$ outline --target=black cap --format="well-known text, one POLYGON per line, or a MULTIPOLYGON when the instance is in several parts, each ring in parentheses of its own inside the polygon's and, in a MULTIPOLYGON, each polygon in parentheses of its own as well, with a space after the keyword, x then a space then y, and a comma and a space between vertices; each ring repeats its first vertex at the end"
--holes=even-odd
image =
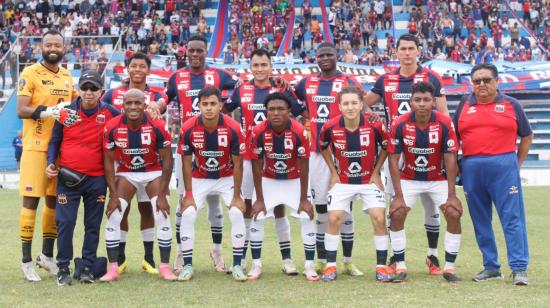
POLYGON ((87 70, 81 74, 79 81, 79 87, 80 87, 86 83, 91 83, 100 89, 103 85, 102 78, 98 72, 94 70, 87 70))

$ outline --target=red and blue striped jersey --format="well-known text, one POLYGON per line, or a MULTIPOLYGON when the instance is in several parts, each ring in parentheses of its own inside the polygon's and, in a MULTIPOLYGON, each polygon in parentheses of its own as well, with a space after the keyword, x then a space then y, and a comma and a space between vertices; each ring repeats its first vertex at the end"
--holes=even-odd
MULTIPOLYGON (((273 84, 269 87, 263 87, 254 85, 254 79, 236 88, 232 95, 225 104, 226 109, 229 113, 240 107, 241 112, 241 126, 244 131, 247 138, 253 127, 267 119, 266 109, 264 103, 265 98, 271 93, 277 92, 281 91, 273 84)), ((298 101, 292 92, 286 89, 283 93, 291 100, 292 106, 299 105, 298 101)), ((246 159, 250 159, 247 154, 244 158, 246 159)), ((299 113, 294 116, 300 115, 299 113)), ((293 110, 297 110, 295 107, 293 110)))
POLYGON ((379 77, 376 81, 371 91, 376 94, 382 97, 384 105, 387 122, 390 126, 399 116, 411 111, 410 101, 412 96, 412 87, 416 82, 426 81, 432 83, 435 88, 435 97, 441 97, 445 95, 445 90, 440 76, 436 72, 418 65, 417 71, 413 75, 407 76, 400 75, 400 68, 379 77))
POLYGON ((454 122, 462 147, 462 152, 463 156, 485 155, 495 155, 515 152, 517 149, 516 142, 517 136, 523 137, 531 135, 532 131, 526 115, 520 103, 514 98, 499 93, 494 102, 487 104, 479 104, 476 100, 475 96, 470 96, 466 101, 459 105, 454 117, 454 122))
POLYGON ((199 91, 207 86, 213 86, 221 90, 229 90, 234 88, 238 80, 238 77, 222 69, 206 67, 204 71, 200 73, 192 73, 189 69, 185 68, 178 70, 169 78, 166 91, 169 101, 176 100, 180 109, 181 119, 181 124, 190 118, 200 113, 198 106, 198 95, 199 91))
POLYGON ((341 115, 333 118, 324 125, 321 131, 319 145, 322 150, 329 148, 331 149, 340 180, 341 184, 369 184, 379 153, 380 146, 385 148, 388 142, 388 136, 385 128, 381 120, 371 123, 367 120, 370 114, 361 114, 359 127, 354 131, 350 131, 345 128, 344 117, 341 115))
POLYGON ((318 143, 321 130, 324 124, 332 118, 341 114, 338 105, 338 93, 343 89, 349 86, 354 86, 363 89, 360 83, 352 76, 347 76, 340 72, 333 78, 323 78, 319 75, 306 77, 301 80, 295 88, 295 95, 305 104, 299 105, 299 110, 292 112, 295 114, 300 114, 307 109, 311 123, 310 126, 312 141, 311 151, 319 152, 318 143))
MULTIPOLYGON (((122 110, 124 94, 130 89, 125 86, 120 86, 116 88, 111 89, 106 92, 101 99, 103 103, 112 105, 120 111, 122 110)), ((151 89, 147 85, 144 92, 145 96, 145 102, 147 106, 151 101, 157 101, 164 98, 166 104, 168 104, 168 99, 165 93, 156 91, 151 89)))
POLYGON ((186 156, 195 154, 195 158, 193 164, 193 177, 198 178, 218 179, 222 177, 232 176, 233 172, 233 168, 232 155, 243 155, 246 151, 246 147, 244 141, 244 135, 238 123, 230 117, 220 113, 217 128, 212 131, 207 130, 203 124, 203 120, 201 115, 195 116, 185 122, 181 129, 180 140, 178 146, 178 153, 186 156))
POLYGON ((144 114, 139 128, 134 130, 128 126, 128 119, 123 113, 108 122, 105 128, 104 139, 104 149, 108 151, 115 151, 115 160, 120 164, 115 172, 142 172, 157 171, 162 169, 159 152, 160 149, 171 147, 171 139, 170 135, 165 128, 165 122, 160 119, 153 120, 144 114))
POLYGON ((310 152, 309 140, 307 138, 307 133, 302 125, 294 119, 289 119, 283 132, 278 133, 274 131, 269 121, 264 121, 253 128, 247 143, 249 147, 248 151, 252 160, 263 159, 264 163, 263 176, 268 178, 279 179, 295 179, 300 177, 300 167, 298 159, 305 159, 309 158, 310 152))
POLYGON ((401 179, 424 181, 440 181, 445 180, 443 173, 443 153, 458 153, 458 144, 455 130, 450 117, 436 111, 432 111, 430 119, 426 127, 419 127, 416 122, 415 113, 411 112, 401 116, 395 121, 391 130, 391 141, 388 146, 388 153, 398 154, 403 153, 404 159, 404 165, 401 175, 401 179))

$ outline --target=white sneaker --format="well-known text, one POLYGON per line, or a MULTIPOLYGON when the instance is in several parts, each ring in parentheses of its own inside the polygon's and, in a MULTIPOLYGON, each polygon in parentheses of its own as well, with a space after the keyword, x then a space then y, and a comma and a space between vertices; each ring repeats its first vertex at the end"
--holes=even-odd
POLYGON ((308 265, 310 266, 305 266, 305 268, 303 273, 308 281, 319 281, 320 279, 317 273, 314 265, 308 265))
POLYGON ((30 261, 31 262, 21 263, 21 268, 24 274, 26 280, 32 282, 37 282, 42 280, 35 270, 33 263, 30 261))
POLYGON ((253 264, 251 269, 248 273, 248 280, 256 280, 260 278, 262 271, 262 267, 261 265, 253 264))
POLYGON ((180 252, 178 252, 174 264, 174 270, 173 268, 174 274, 178 275, 183 269, 184 260, 183 258, 183 254, 180 252))
POLYGON ((298 272, 297 268, 292 259, 284 259, 282 263, 282 272, 286 274, 287 275, 297 275, 298 273, 298 272))
POLYGON ((210 255, 212 259, 215 271, 218 272, 226 272, 226 268, 224 262, 223 255, 221 250, 212 249, 210 255))
POLYGON ((48 257, 43 254, 40 254, 37 258, 36 262, 39 267, 44 269, 54 276, 57 276, 58 270, 58 268, 56 264, 53 259, 53 258, 48 257))

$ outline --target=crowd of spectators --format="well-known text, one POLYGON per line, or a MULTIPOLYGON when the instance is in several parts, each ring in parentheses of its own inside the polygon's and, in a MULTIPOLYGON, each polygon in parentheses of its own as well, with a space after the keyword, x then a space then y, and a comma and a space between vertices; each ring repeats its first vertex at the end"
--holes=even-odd
MULTIPOLYGON (((15 37, 40 36, 46 28, 58 28, 68 40, 67 62, 74 63, 75 68, 95 68, 103 72, 108 59, 105 45, 117 44, 130 55, 137 50, 152 55, 172 55, 162 68, 168 70, 185 66, 185 42, 192 34, 212 35, 213 29, 207 22, 203 9, 210 5, 209 0, 138 0, 134 1, 84 0, 69 1, 65 0, 0 0, 2 11, 0 15, 0 57, 6 53, 15 37), (89 36, 85 38, 74 39, 76 36, 89 36)), ((324 40, 322 26, 330 27, 342 62, 375 65, 395 59, 394 15, 398 12, 388 0, 334 0, 327 4, 328 25, 322 25, 321 15, 315 13, 311 0, 304 0, 297 9, 298 14, 293 24, 289 24, 291 13, 295 9, 290 0, 229 0, 229 27, 230 39, 221 57, 227 65, 248 58, 254 48, 265 48, 276 54, 287 30, 291 31, 291 47, 285 56, 291 63, 299 59, 305 63, 313 62, 313 51, 324 40), (384 30, 386 49, 379 44, 377 32, 384 30)), ((550 1, 538 0, 511 0, 509 5, 497 0, 404 0, 400 10, 411 15, 405 31, 418 35, 423 45, 421 60, 437 59, 468 63, 498 60, 520 61, 549 59, 548 55, 539 48, 539 44, 548 49, 550 37, 550 1), (540 40, 535 44, 520 32, 523 27, 540 40), (503 36, 509 36, 512 42, 503 43, 503 36)), ((39 60, 41 53, 39 40, 28 38, 21 40, 17 52, 21 66, 39 60)), ((0 67, 3 79, 16 66, 15 61, 4 61, 0 67)))

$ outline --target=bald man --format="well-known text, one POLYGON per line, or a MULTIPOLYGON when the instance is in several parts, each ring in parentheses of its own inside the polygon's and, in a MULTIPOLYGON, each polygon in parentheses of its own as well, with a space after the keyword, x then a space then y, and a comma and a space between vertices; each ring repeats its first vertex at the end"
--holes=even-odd
POLYGON ((171 149, 171 140, 170 135, 165 129, 165 124, 163 120, 149 118, 145 112, 145 95, 140 89, 129 89, 123 97, 123 107, 124 113, 108 122, 105 128, 104 139, 104 165, 106 181, 109 188, 109 199, 106 210, 108 221, 106 227, 105 239, 109 262, 109 270, 100 280, 106 282, 120 279, 118 264, 120 233, 120 225, 124 212, 137 190, 144 190, 150 199, 153 210, 160 252, 161 263, 159 269, 159 275, 161 280, 175 280, 176 278, 169 265, 172 234, 170 222, 170 208, 167 198, 173 163, 171 149), (114 167, 115 157, 117 164, 116 172, 114 167))

